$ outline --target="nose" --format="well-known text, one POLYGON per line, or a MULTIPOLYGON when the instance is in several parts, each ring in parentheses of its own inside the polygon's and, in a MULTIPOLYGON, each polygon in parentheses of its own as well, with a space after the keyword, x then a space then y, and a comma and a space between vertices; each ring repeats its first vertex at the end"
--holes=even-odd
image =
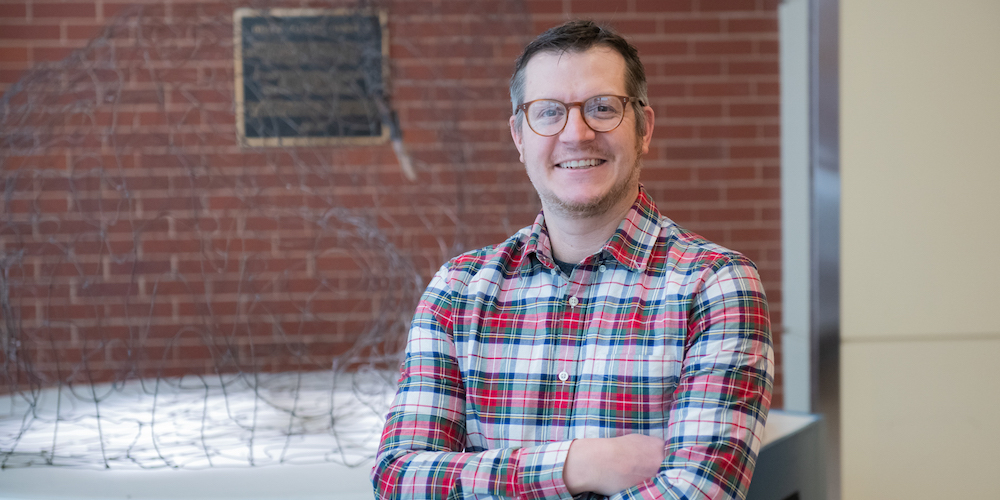
POLYGON ((559 137, 562 142, 566 142, 575 143, 591 141, 596 137, 596 132, 587 125, 583 118, 582 111, 579 106, 575 106, 568 111, 567 118, 567 122, 559 137))

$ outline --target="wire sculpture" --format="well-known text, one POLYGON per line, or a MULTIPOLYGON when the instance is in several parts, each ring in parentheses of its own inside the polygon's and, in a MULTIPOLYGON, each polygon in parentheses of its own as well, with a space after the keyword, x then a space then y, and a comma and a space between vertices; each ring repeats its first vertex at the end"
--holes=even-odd
MULTIPOLYGON (((403 162, 406 177, 427 164, 402 149, 397 121, 390 122, 397 157, 378 158, 371 169, 349 168, 351 151, 320 147, 253 148, 237 145, 234 134, 232 9, 211 15, 195 2, 186 15, 177 5, 169 17, 148 4, 123 13, 88 45, 57 64, 32 69, 0 99, 0 363, 0 468, 46 465, 93 467, 199 467, 328 461, 356 465, 371 457, 393 386, 408 321, 429 269, 413 259, 420 249, 395 221, 403 215, 418 218, 435 249, 437 263, 467 248, 487 243, 468 233, 471 212, 462 189, 470 153, 455 110, 440 131, 447 166, 455 171, 454 192, 432 195, 378 184, 381 175, 403 162), (443 222, 455 228, 446 238, 437 231, 443 222)), ((507 234, 531 220, 507 220, 525 210, 526 181, 503 181, 512 185, 500 215, 507 234)), ((378 120, 396 120, 390 96, 378 94, 378 120)), ((504 3, 511 33, 520 32, 509 14, 524 14, 520 2, 504 3)), ((345 3, 328 0, 319 7, 343 7, 345 3)), ((346 6, 376 9, 371 1, 346 6)))

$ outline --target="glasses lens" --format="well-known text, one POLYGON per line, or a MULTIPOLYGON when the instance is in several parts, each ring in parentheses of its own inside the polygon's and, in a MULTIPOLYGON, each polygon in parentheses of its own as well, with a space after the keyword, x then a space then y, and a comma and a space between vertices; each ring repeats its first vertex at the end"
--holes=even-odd
POLYGON ((541 135, 553 135, 559 132, 562 128, 565 122, 567 115, 567 111, 565 106, 561 102, 552 100, 539 100, 531 103, 528 108, 526 114, 529 125, 535 132, 541 135))
POLYGON ((587 123, 594 130, 600 132, 606 132, 614 129, 622 122, 624 114, 625 108, 621 98, 613 96, 596 96, 587 100, 583 106, 583 113, 587 123))

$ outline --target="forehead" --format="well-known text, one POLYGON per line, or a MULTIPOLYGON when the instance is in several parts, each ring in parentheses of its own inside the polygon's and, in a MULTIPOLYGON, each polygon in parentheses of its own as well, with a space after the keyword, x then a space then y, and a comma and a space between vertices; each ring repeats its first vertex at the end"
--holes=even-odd
POLYGON ((543 98, 549 98, 567 101, 578 101, 600 94, 625 95, 625 59, 615 50, 605 47, 594 47, 584 51, 557 52, 551 51, 542 52, 533 56, 525 67, 525 101, 543 98))

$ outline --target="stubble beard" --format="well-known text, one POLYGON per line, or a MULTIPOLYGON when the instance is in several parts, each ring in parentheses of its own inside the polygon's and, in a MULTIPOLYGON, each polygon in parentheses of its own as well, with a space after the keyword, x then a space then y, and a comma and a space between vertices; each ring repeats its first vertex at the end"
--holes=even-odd
POLYGON ((551 190, 541 191, 536 188, 545 210, 556 213, 567 218, 588 218, 603 215, 613 208, 624 198, 629 198, 632 202, 638 193, 638 180, 642 165, 641 153, 641 145, 636 148, 635 160, 627 175, 614 184, 608 191, 598 198, 582 202, 574 202, 562 199, 555 195, 551 190))

